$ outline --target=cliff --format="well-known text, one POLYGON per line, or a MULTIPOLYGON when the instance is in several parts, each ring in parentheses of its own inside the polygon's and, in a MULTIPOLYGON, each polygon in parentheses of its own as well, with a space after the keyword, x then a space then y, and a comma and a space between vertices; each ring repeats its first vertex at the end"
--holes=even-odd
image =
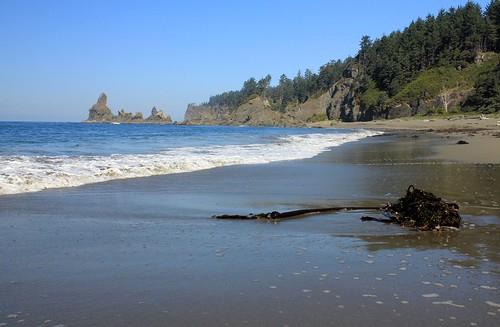
POLYGON ((84 122, 92 122, 109 123, 113 122, 120 123, 148 123, 169 124, 173 123, 171 117, 155 107, 151 110, 151 114, 148 118, 144 119, 143 114, 139 112, 135 113, 126 112, 123 109, 118 111, 117 115, 113 115, 112 111, 107 105, 107 97, 105 93, 102 93, 95 104, 89 109, 89 114, 87 120, 84 122))

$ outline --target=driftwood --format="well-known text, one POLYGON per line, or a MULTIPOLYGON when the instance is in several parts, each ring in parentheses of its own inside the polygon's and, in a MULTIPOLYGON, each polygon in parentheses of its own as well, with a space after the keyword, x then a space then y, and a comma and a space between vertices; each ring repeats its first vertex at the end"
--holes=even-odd
POLYGON ((368 216, 361 217, 361 221, 373 221, 385 223, 393 223, 414 228, 421 230, 433 230, 442 227, 460 227, 461 218, 458 212, 458 204, 446 202, 433 194, 416 188, 411 184, 407 190, 406 195, 394 203, 390 203, 383 207, 369 206, 332 207, 324 208, 305 209, 282 212, 274 211, 266 213, 243 215, 217 215, 212 217, 217 219, 236 220, 268 220, 277 221, 287 219, 304 217, 305 216, 338 211, 367 210, 381 211, 387 218, 379 218, 368 216))
POLYGON ((303 216, 330 212, 348 210, 379 210, 381 207, 367 206, 365 207, 331 207, 325 208, 305 209, 282 212, 274 211, 266 213, 253 214, 245 215, 222 215, 214 216, 214 218, 221 219, 243 220, 270 219, 280 220, 284 219, 297 218, 303 216))

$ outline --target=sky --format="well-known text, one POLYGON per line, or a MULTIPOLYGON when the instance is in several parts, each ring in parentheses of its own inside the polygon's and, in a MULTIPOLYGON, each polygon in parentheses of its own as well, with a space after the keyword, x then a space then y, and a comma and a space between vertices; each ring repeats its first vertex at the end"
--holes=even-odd
MULTIPOLYGON (((424 0, 412 1, 390 0, 327 1, 319 0, 297 1, 228 1, 152 1, 32 0, 0 0, 0 121, 83 121, 102 91, 108 95, 108 106, 115 112, 121 109, 133 112, 142 112, 147 116, 153 106, 160 108, 177 120, 182 120, 187 104, 207 101, 210 96, 229 90, 240 89, 242 82, 250 77, 260 78, 270 73, 275 83, 283 73, 291 77, 308 68, 315 71, 328 61, 355 55, 362 35, 367 35, 376 38, 406 26, 414 19, 436 13, 441 9, 465 4, 466 0, 424 0)), ((479 0, 483 9, 490 0, 479 0)))

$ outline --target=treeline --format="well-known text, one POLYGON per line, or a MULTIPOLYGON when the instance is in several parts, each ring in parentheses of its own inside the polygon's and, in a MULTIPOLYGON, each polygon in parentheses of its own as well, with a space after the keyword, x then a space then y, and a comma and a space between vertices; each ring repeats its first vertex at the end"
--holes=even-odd
MULTIPOLYGON (((483 13, 480 5, 470 2, 461 7, 442 10, 435 16, 429 15, 424 19, 417 19, 402 31, 397 31, 373 41, 367 36, 363 36, 357 56, 343 60, 332 61, 321 67, 316 74, 307 69, 303 74, 299 73, 292 79, 282 74, 276 86, 271 86, 271 76, 269 75, 259 80, 252 78, 244 82, 242 90, 226 92, 209 98, 208 104, 214 106, 226 106, 234 109, 254 96, 262 96, 269 100, 274 109, 284 111, 289 104, 305 102, 309 98, 327 90, 342 76, 342 72, 351 61, 356 61, 362 68, 361 98, 362 105, 370 106, 372 110, 383 110, 390 99, 396 95, 422 72, 435 67, 453 67, 460 70, 474 62, 476 55, 480 52, 493 51, 500 52, 500 0, 492 0, 483 13)), ((474 100, 468 100, 468 108, 481 108, 480 97, 485 94, 492 94, 498 97, 500 90, 496 68, 486 76, 482 76, 479 81, 483 94, 476 94, 474 100)))
POLYGON ((271 86, 271 76, 269 75, 259 80, 252 77, 244 82, 240 91, 230 91, 210 97, 207 104, 213 106, 226 106, 230 108, 235 108, 256 96, 262 96, 269 100, 272 107, 276 110, 284 111, 289 104, 294 103, 303 103, 310 97, 320 92, 327 90, 333 83, 339 79, 346 65, 350 58, 343 61, 339 60, 333 61, 321 66, 317 74, 306 68, 304 75, 299 71, 295 77, 291 79, 284 74, 280 76, 277 86, 271 86))
POLYGON ((460 69, 473 62, 478 52, 493 51, 499 52, 500 48, 500 33, 499 29, 500 1, 495 0, 490 3, 483 14, 480 6, 472 2, 468 2, 464 7, 452 8, 447 11, 441 10, 437 16, 430 15, 425 19, 419 19, 413 22, 401 32, 397 31, 372 42, 367 35, 362 38, 357 59, 380 90, 387 92, 388 96, 393 96, 397 93, 420 72, 433 67, 451 65, 460 69))

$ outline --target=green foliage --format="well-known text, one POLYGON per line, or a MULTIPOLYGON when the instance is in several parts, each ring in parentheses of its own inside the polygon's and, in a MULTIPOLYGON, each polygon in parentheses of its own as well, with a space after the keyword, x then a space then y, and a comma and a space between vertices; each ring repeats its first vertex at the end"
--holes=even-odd
POLYGON ((297 75, 292 79, 283 74, 280 78, 277 86, 270 86, 272 76, 268 75, 257 82, 254 77, 247 80, 239 91, 232 91, 226 92, 210 97, 207 104, 213 106, 223 106, 231 108, 236 108, 247 101, 252 97, 261 96, 270 100, 272 109, 279 111, 284 112, 289 104, 306 102, 310 97, 315 96, 321 92, 325 91, 335 83, 341 76, 350 58, 344 61, 332 61, 320 67, 318 75, 307 68, 304 74, 299 71, 297 75))
MULTIPOLYGON (((442 66, 461 68, 474 61, 475 56, 478 51, 495 51, 497 39, 492 31, 498 29, 498 0, 494 0, 491 4, 487 13, 483 14, 479 5, 469 1, 465 6, 451 9, 447 11, 441 10, 437 16, 428 15, 425 19, 417 19, 401 32, 394 32, 371 43, 364 36, 361 42, 361 48, 357 58, 359 62, 363 63, 369 76, 373 79, 380 90, 385 91, 391 96, 398 94, 404 87, 422 72, 431 68, 442 66)), ((442 79, 438 72, 436 76, 442 79)))
POLYGON ((476 83, 483 74, 490 72, 494 69, 498 62, 499 57, 495 54, 491 54, 491 59, 482 64, 470 64, 466 67, 460 70, 450 66, 444 67, 432 68, 421 73, 413 80, 402 88, 395 96, 390 99, 390 104, 394 103, 409 102, 419 99, 428 99, 438 96, 443 90, 458 89, 456 88, 465 89, 473 88, 476 83))
POLYGON ((315 114, 307 119, 307 123, 308 122, 312 123, 317 122, 328 120, 326 113, 321 113, 323 114, 315 114))
POLYGON ((361 89, 361 106, 366 109, 379 107, 384 105, 387 99, 387 95, 385 91, 380 91, 376 86, 375 82, 370 79, 365 79, 362 84, 361 89))
POLYGON ((400 92, 394 96, 391 100, 396 103, 405 101, 408 102, 417 99, 426 99, 437 96, 444 89, 452 89, 463 85, 468 82, 465 78, 464 74, 453 67, 441 67, 428 70, 421 73, 412 81, 404 86, 400 92))
POLYGON ((492 69, 483 71, 479 75, 476 83, 474 92, 468 97, 464 104, 463 109, 465 111, 480 111, 486 113, 500 112, 500 63, 497 61, 496 65, 492 69))

